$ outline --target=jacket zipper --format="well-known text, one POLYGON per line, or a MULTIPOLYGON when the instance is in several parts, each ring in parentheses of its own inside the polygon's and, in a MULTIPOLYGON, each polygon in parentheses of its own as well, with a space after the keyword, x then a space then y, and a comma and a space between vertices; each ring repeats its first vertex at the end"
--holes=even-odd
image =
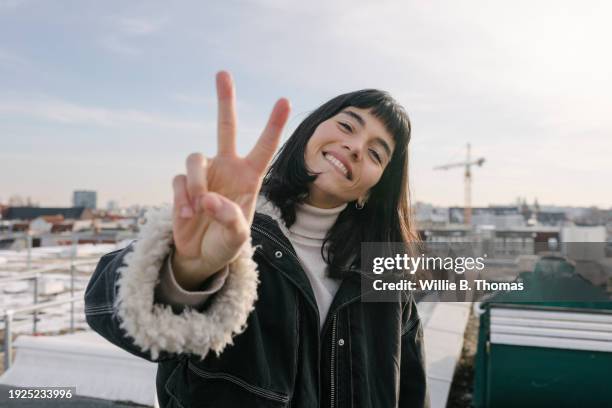
MULTIPOLYGON (((331 356, 331 404, 331 408, 333 408, 335 403, 335 380, 334 376, 335 370, 335 358, 336 346, 335 341, 337 326, 337 314, 334 313, 332 323, 332 333, 331 356)), ((259 233, 265 236, 288 252, 296 261, 300 266, 301 263, 298 257, 285 245, 277 239, 265 231, 252 225, 251 228, 255 230, 259 233)), ((321 346, 319 341, 318 350, 318 360, 320 365, 321 357, 321 346)), ((315 311, 317 316, 317 322, 320 319, 319 314, 318 307, 315 307, 315 311)), ((321 388, 319 382, 319 391, 321 388)))
POLYGON ((332 325, 332 329, 331 352, 331 385, 330 390, 331 402, 330 407, 333 408, 335 405, 335 362, 336 358, 335 354, 336 350, 336 342, 335 337, 336 339, 337 321, 337 314, 334 314, 332 325))

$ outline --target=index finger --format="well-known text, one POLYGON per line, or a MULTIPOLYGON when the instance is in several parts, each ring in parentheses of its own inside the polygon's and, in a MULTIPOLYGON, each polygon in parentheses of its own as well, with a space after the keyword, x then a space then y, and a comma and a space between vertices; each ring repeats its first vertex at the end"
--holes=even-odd
POLYGON ((290 104, 287 99, 281 98, 276 103, 271 113, 267 124, 256 144, 246 157, 246 159, 258 172, 263 173, 274 154, 280 140, 283 128, 287 121, 290 110, 290 104))
POLYGON ((233 82, 230 74, 226 71, 220 71, 216 76, 216 83, 218 103, 218 155, 230 155, 235 154, 236 124, 235 99, 235 94, 233 82))

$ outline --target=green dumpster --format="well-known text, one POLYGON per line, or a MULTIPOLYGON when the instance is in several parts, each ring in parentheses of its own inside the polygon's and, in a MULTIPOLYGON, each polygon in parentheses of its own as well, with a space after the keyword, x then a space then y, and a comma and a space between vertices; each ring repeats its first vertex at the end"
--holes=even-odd
POLYGON ((526 293, 506 292, 496 294, 480 304, 480 327, 475 367, 474 408, 494 407, 612 407, 612 304, 606 291, 592 285, 575 272, 571 263, 560 257, 547 257, 540 261, 533 272, 524 272, 518 278, 525 282, 526 293), (584 290, 591 302, 565 302, 564 292, 573 291, 584 290), (523 298, 543 300, 525 302, 523 298))

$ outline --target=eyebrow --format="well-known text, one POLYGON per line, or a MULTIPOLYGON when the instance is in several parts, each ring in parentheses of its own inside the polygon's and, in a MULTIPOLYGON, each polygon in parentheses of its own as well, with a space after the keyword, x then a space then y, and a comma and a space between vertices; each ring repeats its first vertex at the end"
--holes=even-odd
MULTIPOLYGON (((344 113, 350 116, 356 120, 362 127, 365 127, 365 121, 362 116, 355 112, 351 110, 345 110, 340 113, 344 113)), ((376 142, 381 145, 386 152, 389 158, 392 156, 391 148, 388 144, 382 137, 376 136, 375 139, 376 142)))

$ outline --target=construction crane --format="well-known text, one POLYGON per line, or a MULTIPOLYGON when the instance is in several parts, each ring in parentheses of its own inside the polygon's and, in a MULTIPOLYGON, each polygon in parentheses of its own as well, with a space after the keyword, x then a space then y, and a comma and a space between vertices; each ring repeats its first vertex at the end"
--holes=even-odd
POLYGON ((467 147, 467 153, 466 160, 463 162, 451 163, 434 167, 434 170, 446 170, 457 167, 465 167, 464 180, 464 223, 469 226, 471 223, 472 214, 471 201, 471 167, 474 165, 481 166, 486 161, 482 157, 475 160, 471 160, 471 146, 468 142, 467 147))

